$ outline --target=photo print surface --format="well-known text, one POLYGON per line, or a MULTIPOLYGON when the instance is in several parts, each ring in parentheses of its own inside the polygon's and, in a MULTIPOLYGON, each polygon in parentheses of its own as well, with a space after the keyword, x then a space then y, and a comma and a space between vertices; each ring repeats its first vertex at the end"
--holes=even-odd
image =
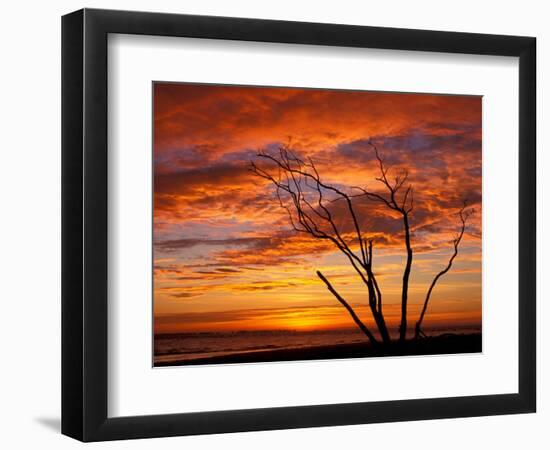
POLYGON ((154 366, 217 364, 481 352, 482 321, 482 97, 472 96, 153 82, 154 169, 153 284, 154 366))

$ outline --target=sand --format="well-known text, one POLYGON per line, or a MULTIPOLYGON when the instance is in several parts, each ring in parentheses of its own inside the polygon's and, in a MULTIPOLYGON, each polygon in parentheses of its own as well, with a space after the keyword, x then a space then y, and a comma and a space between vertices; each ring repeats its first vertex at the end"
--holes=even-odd
POLYGON ((404 344, 394 343, 388 347, 380 349, 375 349, 367 343, 345 344, 300 348, 294 348, 238 353, 227 355, 161 362, 155 362, 155 367, 189 365, 224 364, 259 362, 314 360, 392 356, 424 355, 468 353, 482 352, 482 339, 481 334, 446 334, 438 336, 424 338, 417 340, 409 340, 404 344))

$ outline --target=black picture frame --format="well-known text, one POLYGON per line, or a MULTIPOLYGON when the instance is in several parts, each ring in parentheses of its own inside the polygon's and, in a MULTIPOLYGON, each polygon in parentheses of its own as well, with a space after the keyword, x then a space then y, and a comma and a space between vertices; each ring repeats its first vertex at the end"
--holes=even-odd
POLYGON ((535 412, 536 402, 536 106, 536 38, 528 37, 447 32, 235 18, 84 9, 62 17, 62 433, 83 441, 91 441, 341 425, 535 412), (519 57, 519 288, 518 292, 519 322, 519 392, 506 394, 286 407, 108 418, 107 412, 108 387, 107 372, 107 235, 107 37, 109 33, 200 38, 438 52, 519 57))

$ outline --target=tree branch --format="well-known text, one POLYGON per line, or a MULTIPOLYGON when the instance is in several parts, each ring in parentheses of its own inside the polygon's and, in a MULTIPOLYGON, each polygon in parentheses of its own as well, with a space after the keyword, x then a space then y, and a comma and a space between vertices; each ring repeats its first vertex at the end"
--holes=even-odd
POLYGON ((462 207, 458 213, 461 225, 460 230, 458 234, 453 241, 453 252, 445 268, 436 274, 430 285, 418 320, 415 327, 415 340, 421 336, 425 336, 421 329, 422 324, 428 305, 433 290, 440 278, 446 274, 450 270, 455 259, 458 254, 458 249, 466 228, 466 221, 473 212, 474 210, 466 211, 467 204, 465 200, 462 207))
POLYGON ((363 332, 368 338, 371 343, 378 346, 378 342, 374 336, 365 324, 361 320, 357 315, 351 306, 345 301, 321 272, 317 270, 318 277, 324 282, 328 289, 334 296, 346 309, 356 324, 363 332))

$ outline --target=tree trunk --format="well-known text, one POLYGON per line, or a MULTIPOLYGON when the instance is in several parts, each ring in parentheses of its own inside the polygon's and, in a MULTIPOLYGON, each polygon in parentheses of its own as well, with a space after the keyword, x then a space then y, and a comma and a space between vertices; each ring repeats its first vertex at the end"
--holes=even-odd
MULTIPOLYGON (((369 262, 367 266, 368 282, 367 286, 369 293, 369 305, 374 319, 378 328, 381 337, 384 344, 389 344, 391 340, 381 308, 381 292, 377 289, 376 289, 374 276, 369 262)), ((371 259, 372 257, 372 249, 369 250, 371 259)))
POLYGON ((376 323, 378 327, 382 340, 384 344, 388 344, 392 341, 391 340, 385 321, 385 320, 382 314, 376 311, 373 311, 373 315, 376 323))
POLYGON ((408 214, 404 212, 403 217, 405 232, 405 242, 407 253, 407 257, 406 264, 403 276, 401 311, 401 322, 399 330, 399 338, 400 342, 404 342, 406 338, 407 326, 407 311, 408 291, 408 287, 411 268, 412 265, 413 253, 410 240, 410 229, 408 219, 408 214))

